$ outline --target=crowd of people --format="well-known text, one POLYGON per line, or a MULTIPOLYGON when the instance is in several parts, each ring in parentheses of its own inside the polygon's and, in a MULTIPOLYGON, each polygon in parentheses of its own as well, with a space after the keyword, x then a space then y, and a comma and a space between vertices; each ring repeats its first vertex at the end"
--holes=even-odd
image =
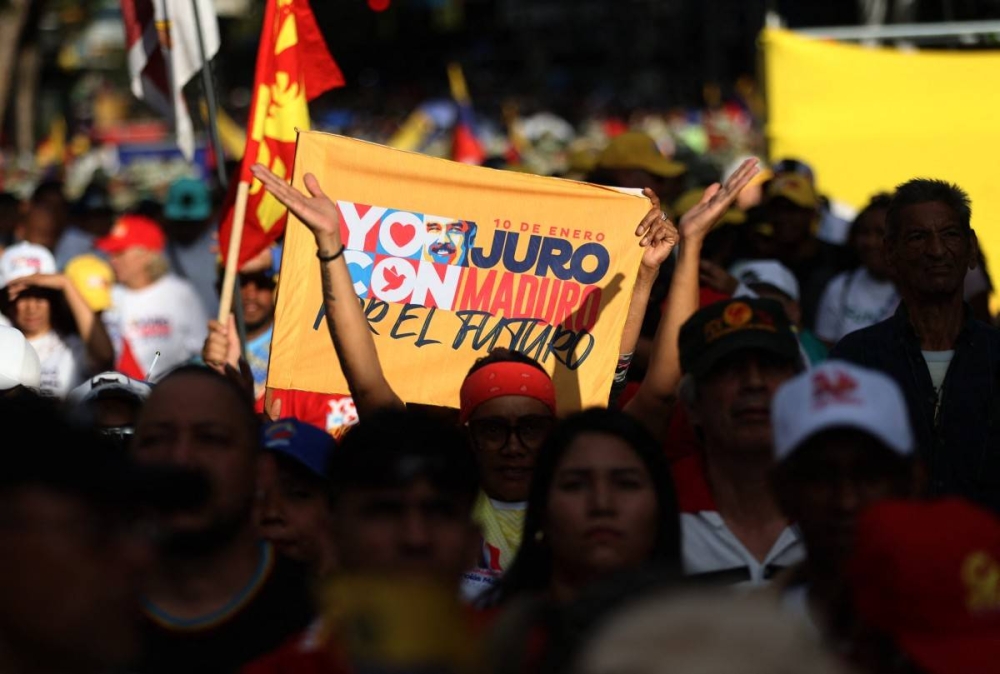
POLYGON ((236 319, 218 322, 218 270, 212 235, 217 203, 199 180, 173 182, 163 203, 117 214, 98 183, 69 205, 57 183, 44 183, 0 221, 0 311, 0 412, 13 465, 0 472, 0 670, 15 672, 245 672, 249 674, 380 672, 826 672, 958 674, 1000 671, 1000 335, 988 313, 989 280, 971 223, 971 203, 959 185, 919 177, 871 200, 850 223, 834 214, 805 162, 739 160, 707 188, 641 131, 614 136, 587 173, 593 183, 643 189, 652 207, 634 230, 642 255, 607 408, 561 411, 547 365, 515 351, 494 348, 454 384, 460 409, 427 408, 401 399, 383 370, 345 259, 335 188, 306 174, 302 193, 259 164, 253 174, 315 237, 328 333, 350 390, 327 396, 265 389, 282 245, 264 251, 239 271, 246 344, 241 348, 236 319))

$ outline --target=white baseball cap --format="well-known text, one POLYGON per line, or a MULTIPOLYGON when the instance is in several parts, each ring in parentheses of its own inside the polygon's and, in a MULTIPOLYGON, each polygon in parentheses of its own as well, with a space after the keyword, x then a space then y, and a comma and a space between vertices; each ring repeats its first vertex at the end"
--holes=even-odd
POLYGON ((20 385, 28 388, 37 389, 40 385, 40 360, 35 350, 20 331, 15 328, 7 326, 0 326, 0 390, 8 390, 20 385))
POLYGON ((148 383, 131 378, 122 373, 114 371, 107 371, 94 376, 71 391, 67 400, 72 404, 86 403, 99 398, 117 396, 143 401, 147 399, 152 389, 148 383))
POLYGON ((57 267, 52 253, 46 248, 40 245, 23 242, 14 245, 6 249, 0 258, 0 287, 5 287, 14 280, 35 274, 53 274, 57 272, 57 267))
POLYGON ((830 360, 789 380, 777 390, 772 403, 772 420, 775 454, 777 461, 785 459, 807 440, 825 430, 836 428, 848 428, 860 430, 872 436, 900 455, 911 455, 914 450, 914 440, 905 399, 899 386, 887 375, 842 361, 830 360))
POLYGON ((769 259, 765 260, 749 260, 737 262, 730 270, 730 274, 746 286, 751 286, 757 284, 765 284, 775 288, 795 301, 800 300, 800 291, 797 279, 789 269, 776 260, 769 259))

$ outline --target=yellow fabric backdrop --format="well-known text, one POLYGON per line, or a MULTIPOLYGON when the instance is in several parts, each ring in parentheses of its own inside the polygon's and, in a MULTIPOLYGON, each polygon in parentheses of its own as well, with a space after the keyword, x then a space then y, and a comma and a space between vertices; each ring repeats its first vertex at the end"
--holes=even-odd
POLYGON ((891 48, 870 48, 802 37, 784 30, 766 30, 763 35, 768 115, 767 131, 771 158, 797 157, 814 166, 820 191, 833 198, 860 207, 873 193, 890 190, 913 177, 933 177, 957 183, 972 196, 973 223, 992 272, 1000 271, 1000 193, 995 162, 1000 158, 1000 52, 904 52, 891 48))
MULTIPOLYGON (((319 132, 303 132, 298 136, 293 185, 303 190, 302 176, 311 171, 340 208, 347 261, 373 330, 379 356, 391 385, 404 401, 457 407, 460 385, 470 365, 494 346, 513 347, 537 358, 553 375, 561 412, 606 403, 618 355, 619 343, 641 256, 634 229, 650 206, 647 198, 582 183, 469 166, 319 132), (435 239, 436 222, 477 230, 465 265, 460 259, 441 264, 428 256, 435 239), (507 270, 507 256, 497 261, 498 239, 510 244, 517 233, 514 262, 536 259, 517 273, 507 270), (421 279, 438 290, 423 293, 421 279)), ((323 317, 319 269, 312 234, 291 216, 286 237, 268 377, 269 387, 344 394, 347 390, 323 317)))

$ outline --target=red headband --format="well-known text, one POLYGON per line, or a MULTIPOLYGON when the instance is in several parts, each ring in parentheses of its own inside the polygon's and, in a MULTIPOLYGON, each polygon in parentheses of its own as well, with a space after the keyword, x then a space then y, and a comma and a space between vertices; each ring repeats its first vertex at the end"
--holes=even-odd
POLYGON ((555 416, 556 410, 556 401, 553 383, 548 374, 531 365, 518 362, 498 362, 484 366, 467 377, 463 382, 460 393, 460 420, 464 424, 478 406, 492 399, 509 395, 530 397, 538 400, 546 405, 555 416))

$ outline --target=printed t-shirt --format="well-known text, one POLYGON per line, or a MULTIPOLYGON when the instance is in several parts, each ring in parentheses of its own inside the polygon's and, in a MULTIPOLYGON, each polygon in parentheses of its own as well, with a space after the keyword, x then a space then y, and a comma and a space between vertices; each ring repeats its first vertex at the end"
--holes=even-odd
POLYGON ((191 285, 182 279, 169 274, 145 288, 134 291, 117 284, 112 291, 112 308, 105 313, 105 320, 111 334, 116 353, 120 359, 127 348, 142 373, 148 372, 157 351, 161 353, 151 380, 156 380, 172 369, 185 363, 200 353, 207 334, 207 318, 201 302, 191 285))
POLYGON ((463 599, 468 602, 472 602, 484 592, 495 584, 512 562, 521 544, 524 521, 527 506, 526 502, 509 503, 497 501, 486 496, 485 492, 480 492, 473 509, 472 517, 482 533, 480 556, 475 568, 463 574, 461 589, 463 599))
POLYGON ((895 312, 899 302, 899 296, 893 283, 887 280, 881 281, 874 278, 864 267, 838 275, 832 279, 823 293, 817 314, 815 334, 821 339, 830 343, 836 343, 846 335, 887 319, 895 312))
POLYGON ((245 664, 277 648, 291 636, 304 630, 316 614, 309 590, 309 577, 305 567, 275 554, 271 545, 262 542, 259 567, 249 585, 224 608, 211 615, 195 620, 177 620, 148 604, 145 608, 144 635, 145 641, 140 663, 132 670, 137 674, 176 674, 181 671, 199 674, 227 674, 238 672, 245 664))
POLYGON ((75 387, 84 381, 87 375, 86 349, 81 339, 74 335, 63 337, 51 330, 44 335, 27 340, 38 355, 41 367, 40 392, 46 396, 64 397, 75 387))
POLYGON ((794 527, 788 526, 783 530, 763 561, 757 560, 730 530, 716 508, 700 454, 687 454, 671 465, 681 513, 682 545, 682 558, 685 575, 694 578, 727 585, 762 586, 781 571, 802 561, 805 557, 805 547, 794 527))

